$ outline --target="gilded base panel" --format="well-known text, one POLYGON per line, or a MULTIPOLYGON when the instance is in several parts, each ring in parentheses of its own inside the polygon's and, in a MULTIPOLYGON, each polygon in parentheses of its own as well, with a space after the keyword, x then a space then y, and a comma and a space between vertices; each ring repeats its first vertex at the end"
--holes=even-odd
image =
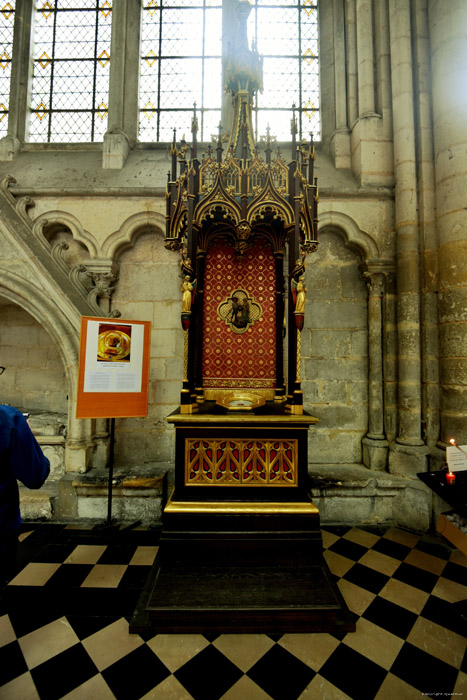
POLYGON ((244 487, 273 486, 297 486, 298 440, 241 439, 229 438, 222 439, 202 438, 186 438, 185 443, 185 486, 240 486, 244 487))

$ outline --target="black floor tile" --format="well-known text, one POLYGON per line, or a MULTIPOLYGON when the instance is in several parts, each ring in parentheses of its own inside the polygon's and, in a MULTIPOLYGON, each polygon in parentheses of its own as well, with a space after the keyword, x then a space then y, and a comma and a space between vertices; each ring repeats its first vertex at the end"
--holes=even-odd
POLYGON ((275 700, 296 700, 316 674, 312 669, 282 647, 278 645, 274 645, 246 674, 251 679, 275 700))
POLYGON ((411 548, 383 537, 374 544, 375 545, 371 548, 376 551, 399 560, 404 560, 411 550, 411 548))
POLYGON ((174 673, 177 679, 195 700, 217 700, 222 697, 237 680, 243 675, 241 671, 213 646, 209 645, 174 673))
POLYGON ((462 672, 467 674, 467 647, 466 650, 464 654, 464 656, 460 669, 462 672))
POLYGON ((450 665, 406 642, 399 653, 390 670, 395 675, 416 688, 424 694, 432 697, 436 695, 451 695, 457 678, 457 670, 450 665))
POLYGON ((441 575, 445 578, 463 585, 467 586, 467 567, 462 566, 449 561, 443 570, 441 575))
POLYGON ((266 636, 276 643, 282 638, 283 634, 267 634, 266 636))
POLYGON ((337 526, 327 525, 321 528, 321 529, 331 533, 337 536, 341 537, 351 530, 351 526, 337 526))
POLYGON ((67 620, 80 640, 83 640, 120 619, 119 617, 107 617, 101 616, 97 617, 77 616, 67 616, 67 620))
POLYGON ((406 640, 406 638, 415 623, 417 619, 417 615, 409 610, 377 596, 370 604, 362 615, 362 617, 372 622, 382 628, 406 640))
POLYGON ((329 547, 328 550, 341 555, 350 559, 357 561, 368 551, 368 548, 353 542, 344 538, 340 538, 329 547))
POLYGON ((387 673, 386 670, 344 644, 340 644, 319 670, 319 674, 331 683, 336 686, 354 700, 373 700, 387 673))
MULTIPOLYGON (((18 548, 16 562, 16 572, 21 571, 26 564, 34 560, 38 557, 45 548, 56 542, 64 528, 64 525, 44 524, 38 525, 36 523, 31 534, 23 541, 19 543, 18 548)), ((30 529, 23 523, 24 531, 28 531, 30 529)))
POLYGON ((433 538, 429 537, 421 537, 413 549, 416 549, 445 560, 447 560, 451 557, 452 549, 441 542, 436 542, 433 538))
POLYGON ((392 577, 396 579, 426 592, 430 593, 438 580, 438 576, 436 574, 423 570, 418 567, 402 562, 398 568, 394 573, 392 577))
POLYGON ((60 563, 64 562, 74 549, 75 545, 71 543, 65 544, 51 544, 42 549, 32 560, 33 562, 54 563, 60 563))
POLYGON ((213 633, 215 632, 209 633, 206 632, 202 634, 208 642, 212 643, 220 636, 219 633, 213 633))
POLYGON ((379 593, 389 580, 390 577, 377 571, 356 562, 342 578, 373 593, 379 593))
MULTIPOLYGON (((19 645, 17 641, 14 641, 0 647, 0 686, 12 680, 27 671, 28 669, 19 645)), ((0 698, 1 696, 1 687, 0 689, 0 698)))
POLYGON ((170 675, 169 670, 147 646, 143 645, 102 671, 103 677, 118 700, 137 700, 144 695, 170 675))
POLYGON ((44 586, 40 587, 10 586, 3 593, 6 597, 9 607, 12 611, 12 623, 19 636, 62 616, 113 616, 124 617, 132 615, 136 607, 140 593, 139 589, 99 588, 71 588, 67 589, 44 586), (21 634, 16 628, 16 623, 21 628, 21 634), (26 626, 30 628, 23 631, 26 626))
POLYGON ((126 588, 142 590, 144 587, 152 568, 149 566, 137 565, 139 566, 128 566, 118 586, 119 589, 126 589, 126 588))
POLYGON ((79 588, 92 569, 94 565, 82 564, 62 564, 46 583, 45 588, 58 588, 62 589, 79 588))
POLYGON ((59 608, 46 602, 47 598, 44 594, 43 589, 39 587, 24 587, 26 586, 14 587, 9 586, 4 592, 3 595, 6 602, 10 620, 16 635, 19 638, 55 620, 63 615, 59 608))
POLYGON ((458 606, 448 602, 433 595, 431 595, 428 599, 420 615, 425 618, 462 636, 467 636, 467 625, 465 619, 459 612, 458 606))
POLYGON ((128 564, 134 555, 136 549, 136 545, 119 543, 110 543, 98 561, 99 564, 128 564))
POLYGON ((98 673, 97 668, 82 645, 79 643, 30 670, 41 700, 56 700, 85 682, 98 673))

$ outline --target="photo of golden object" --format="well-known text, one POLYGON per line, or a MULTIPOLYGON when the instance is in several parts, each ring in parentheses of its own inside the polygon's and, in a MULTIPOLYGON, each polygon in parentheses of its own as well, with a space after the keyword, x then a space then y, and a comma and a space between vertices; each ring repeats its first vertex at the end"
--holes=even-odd
POLYGON ((243 392, 235 391, 233 392, 228 392, 223 394, 218 398, 216 403, 220 406, 230 411, 251 411, 265 404, 265 399, 263 396, 250 392, 243 392))
POLYGON ((128 355, 129 356, 131 349, 131 339, 127 334, 122 331, 116 330, 108 330, 99 334, 98 339, 98 359, 100 360, 117 362, 118 361, 129 361, 128 355))

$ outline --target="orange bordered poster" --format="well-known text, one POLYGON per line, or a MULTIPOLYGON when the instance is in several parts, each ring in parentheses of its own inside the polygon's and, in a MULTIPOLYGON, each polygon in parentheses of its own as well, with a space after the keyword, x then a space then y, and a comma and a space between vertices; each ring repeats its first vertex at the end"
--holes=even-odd
POLYGON ((151 325, 149 321, 141 321, 83 316, 81 320, 81 330, 76 418, 99 418, 134 417, 146 416, 148 411, 148 390, 150 335, 151 325))

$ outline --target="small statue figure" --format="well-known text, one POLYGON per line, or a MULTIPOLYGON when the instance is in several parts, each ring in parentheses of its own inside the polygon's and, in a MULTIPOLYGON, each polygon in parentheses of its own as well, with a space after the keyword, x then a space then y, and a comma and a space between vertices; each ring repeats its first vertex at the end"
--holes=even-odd
POLYGON ((302 331, 304 325, 305 305, 307 289, 304 282, 305 278, 303 275, 299 275, 298 282, 292 278, 291 283, 293 301, 295 305, 294 313, 296 326, 299 331, 302 331))
POLYGON ((245 328, 250 321, 249 312, 249 305, 247 300, 240 300, 236 295, 232 300, 232 308, 231 321, 233 325, 237 328, 245 328))
POLYGON ((191 313, 191 307, 193 299, 193 295, 196 284, 196 280, 193 284, 187 274, 184 278, 181 289, 182 293, 182 314, 187 313, 191 313))
POLYGON ((296 295, 295 308, 295 314, 305 314, 305 302, 307 289, 304 283, 304 276, 300 276, 295 288, 296 295))

